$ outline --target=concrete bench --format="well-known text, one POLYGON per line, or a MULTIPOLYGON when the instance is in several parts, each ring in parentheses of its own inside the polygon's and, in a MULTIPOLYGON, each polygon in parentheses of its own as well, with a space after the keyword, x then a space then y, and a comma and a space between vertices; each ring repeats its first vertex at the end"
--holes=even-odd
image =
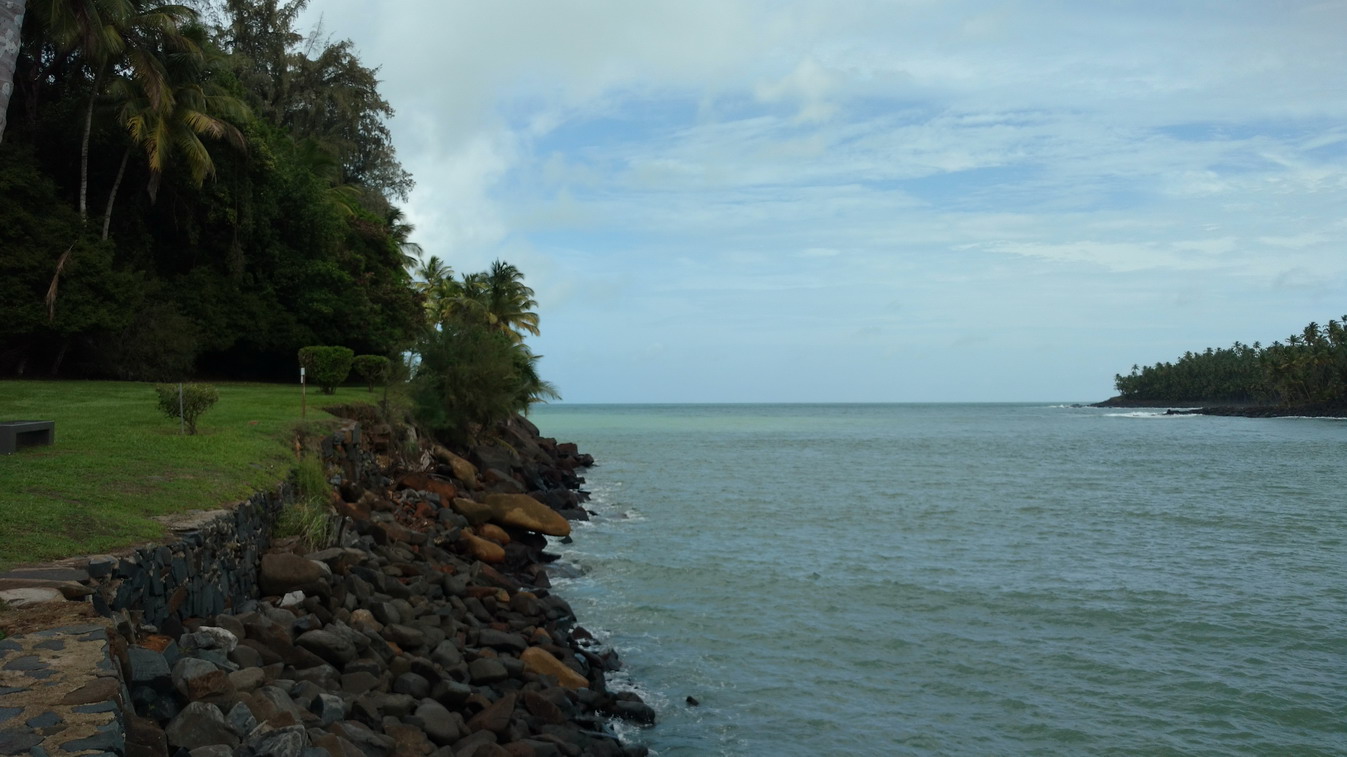
POLYGON ((32 446, 53 445, 55 437, 55 421, 0 421, 0 454, 13 454, 20 448, 32 446))

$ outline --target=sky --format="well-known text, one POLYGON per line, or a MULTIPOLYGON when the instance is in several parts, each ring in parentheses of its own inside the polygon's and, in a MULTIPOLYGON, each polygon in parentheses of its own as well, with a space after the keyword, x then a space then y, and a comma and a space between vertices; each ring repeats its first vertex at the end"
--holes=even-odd
POLYGON ((1096 401, 1112 395, 1114 374, 1204 348, 1276 340, 1347 311, 1347 1, 1069 2, 691 0, 532 2, 311 0, 304 24, 355 44, 365 65, 378 66, 398 157, 418 182, 405 207, 414 241, 461 272, 482 270, 497 258, 517 265, 537 294, 543 335, 529 341, 566 402, 837 402, 1096 401))

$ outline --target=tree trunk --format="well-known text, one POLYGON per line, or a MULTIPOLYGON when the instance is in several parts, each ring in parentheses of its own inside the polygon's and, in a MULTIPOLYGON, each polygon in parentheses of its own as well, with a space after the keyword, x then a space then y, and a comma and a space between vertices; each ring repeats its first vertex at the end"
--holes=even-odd
POLYGON ((81 221, 87 220, 88 163, 89 147, 91 133, 93 113, 97 96, 100 77, 95 75, 93 91, 90 96, 86 113, 82 139, 80 168, 81 168, 79 199, 79 212, 81 221))
POLYGON ((6 124, 6 116, 14 85, 15 68, 21 41, 21 29, 27 0, 0 0, 0 140, 2 140, 6 124))
POLYGON ((108 239, 111 216, 119 186, 123 178, 125 170, 131 150, 129 145, 125 151, 109 195, 104 216, 102 230, 102 240, 108 239))

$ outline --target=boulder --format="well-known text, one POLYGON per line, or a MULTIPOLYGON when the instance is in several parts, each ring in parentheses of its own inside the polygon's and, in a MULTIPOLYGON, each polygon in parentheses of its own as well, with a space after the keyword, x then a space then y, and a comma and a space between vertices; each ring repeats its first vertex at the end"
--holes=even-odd
POLYGON ((516 705, 517 697, 516 692, 510 692, 475 715, 467 723, 467 727, 470 732, 475 732, 484 730, 493 732, 499 735, 503 734, 509 726, 516 705))
POLYGON ((452 509, 456 511, 466 519, 470 525, 476 525, 486 522, 492 518, 493 510, 488 506, 467 498, 457 498, 451 501, 452 509))
POLYGON ((449 466, 455 478, 471 488, 479 488, 477 477, 477 470, 475 466, 465 459, 456 455, 445 448, 437 445, 433 450, 434 456, 442 463, 449 466))
POLYGON ((340 667, 356 658, 357 652, 355 645, 347 638, 331 631, 320 629, 304 632, 295 640, 295 644, 314 653, 329 663, 340 667))
POLYGON ((485 523, 477 526, 477 531, 480 536, 503 546, 510 544, 511 540, 509 535, 500 527, 490 523, 485 523))
POLYGON ((460 537, 460 543, 464 544, 468 553, 476 559, 489 563, 499 563, 505 560, 505 551, 502 546, 464 531, 460 537))
POLYGON ((325 576, 324 565, 292 553, 273 553, 264 555, 261 560, 258 582, 263 594, 280 596, 297 589, 306 590, 319 584, 325 576))
POLYGON ((433 493, 438 495, 442 504, 447 504, 458 496, 458 490, 451 482, 436 478, 426 473, 408 473, 401 478, 398 483, 402 487, 433 493))
POLYGON ((197 701, 187 704, 178 715, 174 717, 165 730, 165 734, 170 745, 190 750, 199 747, 221 744, 233 747, 239 744, 239 738, 227 723, 223 714, 216 705, 197 701))
POLYGON ((571 527, 568 521, 558 513, 532 497, 524 494, 509 494, 497 493, 488 495, 485 503, 491 510, 491 520, 497 524, 515 527, 552 536, 564 537, 571 533, 571 527))
POLYGON ((553 676, 563 686, 570 689, 588 688, 589 684, 586 678, 568 667, 561 661, 545 650, 539 647, 530 647, 520 654, 520 658, 524 665, 525 670, 536 674, 553 676))

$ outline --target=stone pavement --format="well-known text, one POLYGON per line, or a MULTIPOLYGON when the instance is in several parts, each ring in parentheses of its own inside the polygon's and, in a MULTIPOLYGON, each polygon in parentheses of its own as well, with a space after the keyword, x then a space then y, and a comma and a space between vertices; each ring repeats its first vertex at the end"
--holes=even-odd
POLYGON ((125 690, 110 653, 108 627, 104 621, 33 632, 0 640, 0 754, 60 757, 67 755, 119 755, 124 749, 124 736, 119 703, 125 700, 125 690))

